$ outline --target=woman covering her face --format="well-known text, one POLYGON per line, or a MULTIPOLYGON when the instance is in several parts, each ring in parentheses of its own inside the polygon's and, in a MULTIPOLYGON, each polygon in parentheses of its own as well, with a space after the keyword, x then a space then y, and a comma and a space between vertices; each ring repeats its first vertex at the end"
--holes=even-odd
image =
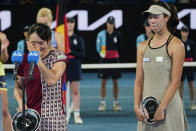
POLYGON ((34 68, 33 75, 33 80, 28 79, 28 72, 30 65, 27 60, 27 54, 24 54, 23 62, 18 69, 18 79, 15 83, 15 89, 14 94, 19 106, 20 112, 22 108, 22 102, 21 88, 26 88, 27 101, 26 108, 30 108, 35 110, 39 113, 41 117, 39 131, 48 130, 56 130, 67 131, 67 123, 65 113, 63 110, 62 95, 63 77, 64 79, 67 58, 62 51, 58 51, 53 48, 51 44, 51 29, 47 25, 38 23, 33 25, 32 25, 28 32, 28 38, 27 45, 29 52, 34 51, 39 52, 39 60, 37 64, 34 68))

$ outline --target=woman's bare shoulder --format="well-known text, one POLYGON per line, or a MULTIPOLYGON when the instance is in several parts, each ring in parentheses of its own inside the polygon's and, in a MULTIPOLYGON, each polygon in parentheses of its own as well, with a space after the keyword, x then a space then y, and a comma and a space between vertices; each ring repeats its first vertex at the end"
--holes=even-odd
POLYGON ((146 40, 144 41, 140 43, 139 42, 138 49, 138 50, 142 51, 143 53, 146 48, 148 44, 149 40, 146 40))
POLYGON ((178 38, 174 36, 171 41, 169 45, 168 46, 168 51, 170 56, 172 57, 176 54, 180 54, 178 53, 183 54, 184 54, 185 50, 183 42, 178 38))
POLYGON ((170 44, 169 44, 171 48, 184 48, 184 44, 183 43, 178 37, 174 36, 172 39, 170 44))

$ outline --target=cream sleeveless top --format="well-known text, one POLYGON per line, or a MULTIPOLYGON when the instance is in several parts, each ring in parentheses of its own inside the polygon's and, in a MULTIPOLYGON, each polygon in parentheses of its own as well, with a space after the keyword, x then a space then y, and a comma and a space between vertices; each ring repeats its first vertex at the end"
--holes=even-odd
MULTIPOLYGON (((153 38, 153 37, 150 39, 147 47, 144 53, 143 61, 144 79, 144 85, 143 89, 142 98, 143 99, 148 96, 152 96, 156 98, 160 101, 161 101, 165 93, 165 92, 169 85, 171 81, 172 63, 172 58, 169 56, 167 48, 170 42, 174 35, 170 35, 167 41, 163 46, 156 48, 151 48, 150 43, 153 38)), ((140 121, 138 123, 138 131, 184 131, 188 124, 187 123, 181 99, 179 95, 178 90, 168 105, 166 109, 166 113, 165 120, 156 125, 148 125, 140 121)))

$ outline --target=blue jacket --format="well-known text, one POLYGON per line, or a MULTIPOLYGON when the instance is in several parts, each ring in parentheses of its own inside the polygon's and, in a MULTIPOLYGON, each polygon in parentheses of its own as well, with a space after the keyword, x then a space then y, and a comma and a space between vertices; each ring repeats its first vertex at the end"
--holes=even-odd
POLYGON ((106 50, 106 30, 103 30, 99 32, 97 36, 96 43, 96 49, 98 54, 102 53, 101 52, 102 47, 104 47, 106 50))

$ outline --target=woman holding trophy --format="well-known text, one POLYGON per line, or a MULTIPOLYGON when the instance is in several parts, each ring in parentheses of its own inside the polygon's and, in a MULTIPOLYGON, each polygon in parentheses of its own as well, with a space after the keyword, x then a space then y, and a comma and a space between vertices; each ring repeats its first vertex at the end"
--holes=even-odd
POLYGON ((185 54, 185 50, 182 42, 176 37, 174 35, 176 28, 179 22, 177 15, 177 10, 174 5, 169 5, 163 2, 156 2, 151 5, 149 9, 144 12, 143 11, 143 15, 147 15, 149 23, 154 34, 151 38, 139 44, 137 55, 137 60, 136 77, 134 91, 134 110, 138 119, 138 131, 184 131, 188 127, 186 121, 183 107, 182 102, 179 95, 178 90, 180 83, 184 60, 185 54))

